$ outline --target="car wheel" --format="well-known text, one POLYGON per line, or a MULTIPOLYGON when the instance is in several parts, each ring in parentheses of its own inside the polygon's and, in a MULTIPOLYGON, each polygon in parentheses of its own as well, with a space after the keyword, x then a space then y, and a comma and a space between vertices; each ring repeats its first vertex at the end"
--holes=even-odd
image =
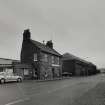
POLYGON ((0 81, 2 85, 3 84, 5 83, 5 79, 2 78, 0 81))
POLYGON ((21 82, 22 81, 20 77, 19 79, 18 77, 17 82, 21 82))

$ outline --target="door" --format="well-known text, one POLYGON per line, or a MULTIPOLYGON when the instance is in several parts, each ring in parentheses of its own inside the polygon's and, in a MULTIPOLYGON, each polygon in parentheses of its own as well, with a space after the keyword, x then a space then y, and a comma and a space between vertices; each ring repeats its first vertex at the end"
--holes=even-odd
POLYGON ((38 76, 37 69, 36 67, 33 71, 33 79, 38 79, 38 76))
POLYGON ((7 73, 5 76, 5 80, 8 81, 12 81, 12 74, 7 73))
POLYGON ((52 76, 54 79, 55 75, 55 71, 53 67, 52 69, 52 76))

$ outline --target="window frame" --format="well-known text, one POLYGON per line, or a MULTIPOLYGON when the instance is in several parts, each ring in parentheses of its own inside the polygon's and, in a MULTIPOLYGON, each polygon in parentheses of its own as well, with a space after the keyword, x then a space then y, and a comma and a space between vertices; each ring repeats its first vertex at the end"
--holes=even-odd
POLYGON ((44 56, 44 61, 47 62, 48 62, 48 54, 45 53, 44 56))
POLYGON ((34 53, 34 61, 38 61, 38 54, 36 53, 34 53))
POLYGON ((52 64, 55 64, 55 58, 52 54, 51 59, 52 64))

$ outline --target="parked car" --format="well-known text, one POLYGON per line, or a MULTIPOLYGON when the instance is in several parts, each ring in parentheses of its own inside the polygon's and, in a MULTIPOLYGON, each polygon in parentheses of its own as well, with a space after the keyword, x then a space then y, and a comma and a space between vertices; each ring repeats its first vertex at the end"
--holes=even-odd
POLYGON ((0 83, 3 84, 3 83, 12 81, 21 82, 23 80, 21 76, 16 75, 12 73, 1 72, 0 75, 0 83))
POLYGON ((63 77, 71 77, 72 75, 72 73, 64 72, 62 74, 63 77))

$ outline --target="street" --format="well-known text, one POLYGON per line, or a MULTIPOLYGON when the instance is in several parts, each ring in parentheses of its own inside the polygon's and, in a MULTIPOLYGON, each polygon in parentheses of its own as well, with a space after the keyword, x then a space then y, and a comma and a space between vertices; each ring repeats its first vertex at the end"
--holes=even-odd
MULTIPOLYGON (((105 82, 105 76, 104 74, 101 74, 92 76, 84 77, 75 77, 68 79, 52 81, 38 82, 34 80, 23 81, 22 83, 8 83, 0 85, 0 105, 96 105, 96 103, 85 104, 78 102, 81 100, 82 103, 82 99, 85 100, 85 96, 87 99, 87 96, 89 101, 90 99, 89 99, 92 90, 92 92, 94 91, 97 86, 101 86, 101 82, 103 85, 105 82), (90 95, 89 97, 86 95, 90 95)), ((93 100, 91 98, 91 101, 95 101, 93 100)), ((101 89, 103 87, 102 85, 101 89)), ((97 88, 96 90, 98 91, 97 88)), ((98 103, 97 105, 99 105, 98 103)), ((94 93, 95 95, 95 92, 94 93)))

